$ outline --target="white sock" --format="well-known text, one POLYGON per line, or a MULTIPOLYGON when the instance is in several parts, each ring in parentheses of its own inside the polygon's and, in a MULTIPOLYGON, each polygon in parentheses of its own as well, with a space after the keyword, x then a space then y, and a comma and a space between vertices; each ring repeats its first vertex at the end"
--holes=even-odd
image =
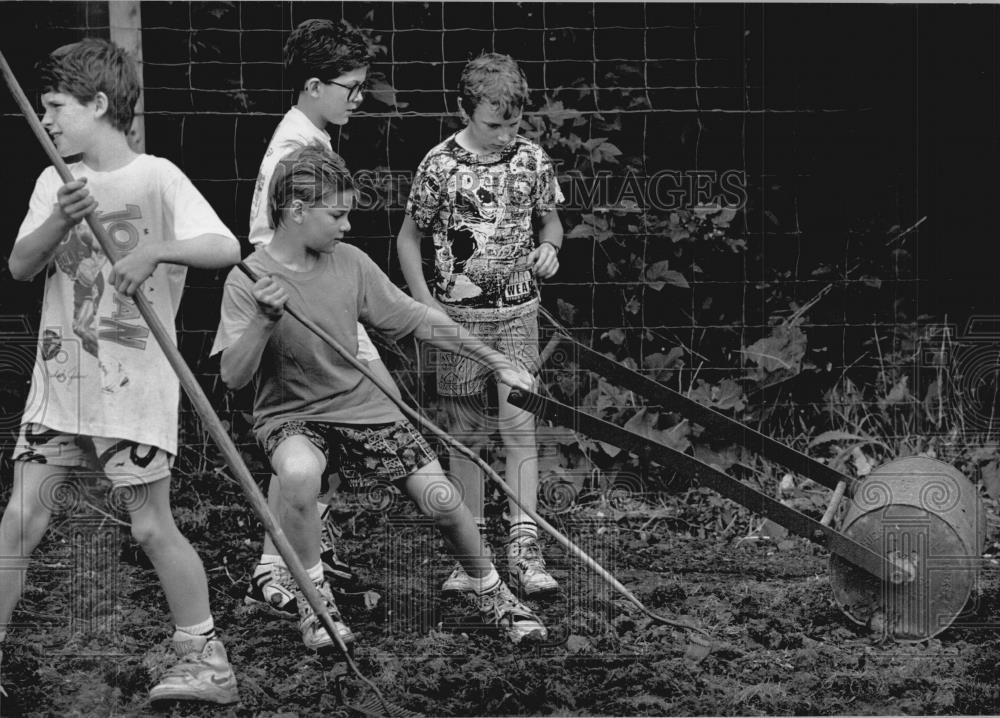
POLYGON ((213 617, 209 616, 205 621, 191 626, 176 626, 172 639, 176 653, 182 656, 188 653, 201 651, 208 641, 216 637, 213 617))
POLYGON ((512 541, 523 538, 527 538, 538 539, 538 529, 536 524, 531 520, 512 523, 510 527, 509 536, 512 541))
POLYGON ((486 593, 496 588, 500 582, 500 577, 494 566, 491 565, 489 572, 481 578, 469 577, 474 590, 478 594, 486 593))
POLYGON ((314 566, 307 569, 308 577, 315 583, 321 583, 324 578, 323 565, 321 560, 314 566))
POLYGON ((284 559, 278 554, 262 554, 260 558, 259 565, 267 565, 276 564, 283 567, 285 564, 284 559))
POLYGON ((205 621, 189 626, 176 626, 176 631, 179 632, 185 633, 191 636, 204 636, 214 632, 214 621, 211 615, 205 621))

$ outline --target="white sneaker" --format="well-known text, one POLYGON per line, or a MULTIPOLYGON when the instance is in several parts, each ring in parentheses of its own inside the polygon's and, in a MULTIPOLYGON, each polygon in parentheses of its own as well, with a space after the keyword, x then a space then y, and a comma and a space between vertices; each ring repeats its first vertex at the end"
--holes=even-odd
MULTIPOLYGON (((211 702, 221 704, 229 704, 239 702, 237 683, 222 643, 216 638, 207 641, 201 650, 190 651, 181 656, 178 662, 164 671, 158 684, 149 693, 151 701, 172 700, 186 700, 211 702)), ((175 650, 182 651, 184 647, 175 645, 175 650)))
POLYGON ((471 598, 479 612, 484 623, 493 624, 505 632, 508 638, 516 644, 526 639, 535 640, 544 640, 547 636, 547 631, 533 611, 514 596, 508 587, 502 581, 492 590, 482 594, 471 594, 471 598))
MULTIPOLYGON (((467 574, 459 561, 456 561, 453 571, 442 584, 442 592, 446 594, 467 594, 475 591, 475 585, 471 577, 467 574)), ((493 557, 493 551, 486 542, 483 533, 486 531, 484 526, 479 527, 481 540, 480 547, 480 555, 491 560, 493 557)))
MULTIPOLYGON (((300 620, 299 625, 303 641, 307 648, 317 651, 327 651, 336 648, 335 643, 320 619, 315 613, 300 590, 296 589, 296 598, 300 620)), ((314 584, 324 601, 325 606, 343 643, 349 647, 355 640, 353 633, 349 627, 344 623, 327 580, 314 584)))
POLYGON ((443 583, 441 589, 443 593, 450 594, 458 593, 463 594, 474 592, 475 588, 471 578, 465 571, 460 563, 456 562, 454 569, 448 577, 443 583))
POLYGON ((244 597, 244 604, 252 607, 265 609, 271 614, 284 618, 295 618, 298 614, 294 590, 294 582, 286 571, 280 573, 278 564, 259 564, 255 568, 246 593, 244 597))
POLYGON ((507 549, 509 573, 512 586, 525 597, 533 597, 557 591, 559 587, 557 582, 548 572, 545 567, 545 563, 536 539, 528 537, 512 540, 508 545, 507 549))

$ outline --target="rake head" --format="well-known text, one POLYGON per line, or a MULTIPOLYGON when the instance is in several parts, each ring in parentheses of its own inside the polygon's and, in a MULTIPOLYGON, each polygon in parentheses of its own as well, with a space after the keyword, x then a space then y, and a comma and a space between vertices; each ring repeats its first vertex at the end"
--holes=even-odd
POLYGON ((387 700, 379 693, 372 689, 361 695, 356 695, 354 700, 349 701, 347 697, 348 692, 345 680, 348 676, 346 666, 340 665, 333 672, 335 691, 338 703, 358 715, 368 718, 423 718, 422 714, 393 703, 387 700))

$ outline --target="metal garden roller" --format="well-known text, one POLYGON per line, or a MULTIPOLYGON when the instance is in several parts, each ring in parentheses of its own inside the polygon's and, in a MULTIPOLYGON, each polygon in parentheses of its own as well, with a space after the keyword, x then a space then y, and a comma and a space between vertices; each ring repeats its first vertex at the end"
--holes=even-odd
POLYGON ((835 601, 851 620, 899 641, 925 640, 946 629, 962 613, 976 582, 984 540, 985 518, 979 491, 952 466, 928 457, 910 457, 883 464, 864 479, 855 479, 652 380, 573 340, 568 331, 543 308, 541 314, 554 327, 578 365, 646 398, 648 405, 679 413, 713 433, 749 449, 833 490, 831 502, 821 521, 815 519, 708 464, 654 440, 532 392, 513 392, 511 403, 603 441, 631 451, 685 475, 831 551, 830 578, 835 601))

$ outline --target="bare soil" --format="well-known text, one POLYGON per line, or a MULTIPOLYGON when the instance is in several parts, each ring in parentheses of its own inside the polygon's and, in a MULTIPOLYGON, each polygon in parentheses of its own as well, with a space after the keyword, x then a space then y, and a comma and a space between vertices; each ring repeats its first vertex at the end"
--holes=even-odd
MULTIPOLYGON (((665 521, 652 523, 638 511, 611 513, 599 502, 553 517, 554 522, 608 568, 654 612, 696 623, 712 634, 710 652, 679 630, 652 621, 546 538, 546 554, 564 592, 549 602, 534 604, 552 632, 545 646, 517 647, 476 624, 462 601, 443 600, 437 588, 452 566, 432 529, 403 504, 378 513, 346 502, 339 513, 344 525, 342 551, 359 570, 356 594, 341 601, 345 616, 359 638, 355 659, 393 703, 428 715, 776 715, 995 714, 1000 712, 1000 686, 995 678, 1000 646, 994 626, 1000 613, 995 572, 985 572, 965 616, 937 638, 914 644, 876 642, 843 615, 833 601, 823 550, 801 540, 721 538, 665 521)), ((209 577, 216 621, 239 677, 243 701, 232 707, 183 704, 151 707, 146 694, 168 659, 169 619, 157 578, 98 489, 78 493, 59 515, 33 562, 30 583, 5 646, 2 677, 12 697, 3 703, 3 716, 258 716, 272 718, 351 715, 339 702, 335 676, 343 671, 343 662, 304 650, 293 622, 262 616, 241 605, 247 579, 259 550, 259 527, 232 485, 215 473, 179 481, 175 515, 203 558, 209 577)), ((348 677, 343 684, 349 699, 366 700, 360 683, 348 677)), ((496 547, 503 528, 497 518, 489 527, 496 547)))

